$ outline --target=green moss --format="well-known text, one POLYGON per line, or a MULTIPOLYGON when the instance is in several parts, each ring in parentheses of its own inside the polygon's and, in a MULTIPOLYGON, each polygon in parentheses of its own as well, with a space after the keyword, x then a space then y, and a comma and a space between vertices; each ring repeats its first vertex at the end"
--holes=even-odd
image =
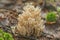
POLYGON ((7 40, 13 40, 12 35, 8 33, 4 33, 4 39, 7 40))
POLYGON ((4 34, 3 30, 0 29, 0 36, 1 38, 4 34))
POLYGON ((0 40, 14 40, 11 34, 9 33, 7 33, 0 29, 0 40))
POLYGON ((60 7, 58 7, 57 10, 58 13, 60 13, 60 7))
POLYGON ((51 22, 56 22, 56 18, 57 18, 55 13, 53 12, 49 12, 46 16, 46 21, 51 22))
POLYGON ((4 38, 2 37, 0 37, 0 40, 4 40, 4 38))

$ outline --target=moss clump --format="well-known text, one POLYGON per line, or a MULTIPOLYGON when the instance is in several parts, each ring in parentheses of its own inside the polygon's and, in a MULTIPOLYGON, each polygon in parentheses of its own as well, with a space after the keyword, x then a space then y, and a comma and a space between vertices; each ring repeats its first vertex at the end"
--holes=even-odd
POLYGON ((9 33, 7 33, 0 29, 0 40, 14 40, 11 34, 9 33))
POLYGON ((60 13, 60 7, 57 7, 57 12, 60 13))
POLYGON ((57 18, 56 14, 53 12, 49 12, 46 16, 46 21, 49 22, 56 22, 56 18, 57 18))
POLYGON ((2 37, 0 37, 0 40, 4 40, 4 38, 2 37))

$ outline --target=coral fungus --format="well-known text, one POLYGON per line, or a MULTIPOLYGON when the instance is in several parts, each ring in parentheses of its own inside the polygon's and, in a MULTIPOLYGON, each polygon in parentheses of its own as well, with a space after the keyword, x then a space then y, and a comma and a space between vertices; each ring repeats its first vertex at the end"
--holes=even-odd
POLYGON ((44 28, 44 23, 42 19, 41 20, 41 15, 40 11, 41 11, 39 7, 34 7, 33 5, 29 4, 28 4, 22 8, 24 9, 23 13, 19 15, 18 19, 18 23, 17 28, 19 34, 23 36, 30 36, 39 37, 41 34, 44 28))

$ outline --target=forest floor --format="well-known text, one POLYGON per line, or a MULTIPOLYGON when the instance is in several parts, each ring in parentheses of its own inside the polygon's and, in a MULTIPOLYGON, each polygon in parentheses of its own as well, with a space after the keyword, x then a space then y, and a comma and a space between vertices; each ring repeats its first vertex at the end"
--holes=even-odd
POLYGON ((1 5, 1 2, 0 5, 1 7, 0 7, 0 28, 3 29, 5 32, 8 32, 14 35, 13 36, 15 40, 60 40, 60 19, 58 19, 58 21, 55 24, 49 25, 48 24, 45 24, 45 28, 42 34, 42 36, 38 38, 34 38, 34 37, 22 37, 18 35, 17 37, 16 34, 13 34, 11 27, 14 27, 17 24, 18 21, 17 21, 17 18, 19 14, 21 14, 22 8, 24 6, 23 4, 22 5, 18 5, 17 4, 15 5, 14 3, 13 5, 9 5, 8 3, 7 5, 4 4, 1 5), (2 7, 3 6, 3 7, 2 7))

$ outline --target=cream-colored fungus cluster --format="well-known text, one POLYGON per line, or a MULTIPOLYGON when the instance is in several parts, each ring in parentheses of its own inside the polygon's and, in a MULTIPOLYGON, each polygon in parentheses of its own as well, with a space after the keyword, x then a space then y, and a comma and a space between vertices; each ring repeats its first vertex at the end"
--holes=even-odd
POLYGON ((42 19, 41 20, 41 15, 40 11, 41 11, 39 7, 34 7, 33 5, 29 4, 28 4, 25 6, 24 6, 23 10, 24 9, 23 13, 19 15, 18 20, 18 22, 17 29, 20 35, 27 36, 33 36, 37 37, 40 36, 40 35, 44 28, 44 23, 42 19))

